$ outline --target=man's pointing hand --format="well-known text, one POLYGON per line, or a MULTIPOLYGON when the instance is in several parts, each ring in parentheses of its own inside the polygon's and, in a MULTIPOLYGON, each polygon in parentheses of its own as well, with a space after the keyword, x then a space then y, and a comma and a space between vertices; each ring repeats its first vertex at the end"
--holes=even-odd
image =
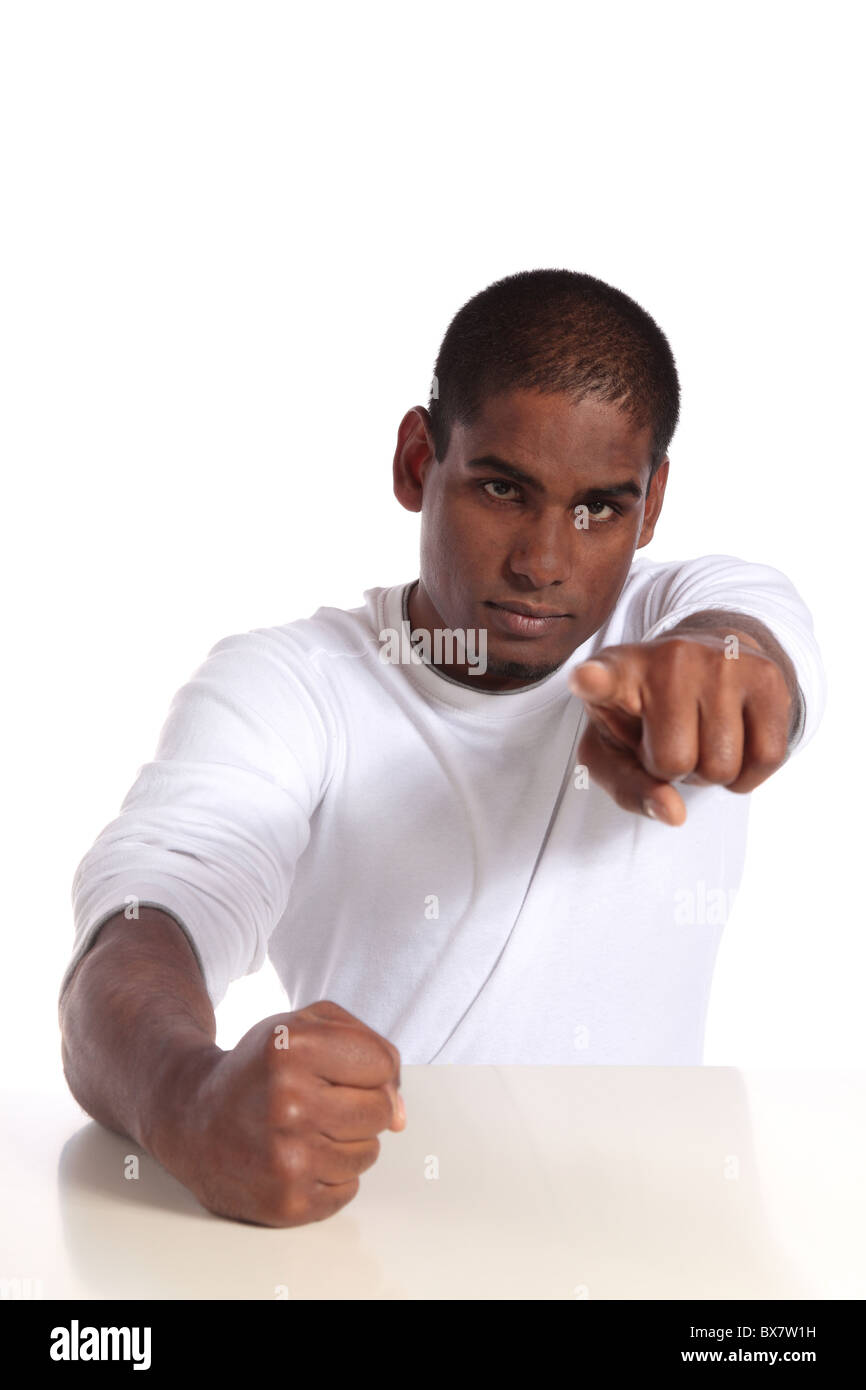
POLYGON ((584 701, 589 723, 578 748, 578 758, 590 775, 623 809, 650 815, 671 825, 682 825, 687 817, 684 801, 672 784, 677 781, 722 785, 734 792, 748 793, 778 769, 787 755, 793 702, 790 681, 781 664, 761 650, 753 635, 729 629, 727 634, 671 632, 648 642, 608 647, 572 671, 568 686, 584 701))

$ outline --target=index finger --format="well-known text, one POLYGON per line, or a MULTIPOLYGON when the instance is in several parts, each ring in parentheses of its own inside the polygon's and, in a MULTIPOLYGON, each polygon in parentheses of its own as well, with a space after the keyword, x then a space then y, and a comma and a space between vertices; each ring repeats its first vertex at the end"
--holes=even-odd
POLYGON ((619 708, 634 716, 642 715, 643 703, 638 670, 633 657, 625 652, 603 650, 599 654, 576 666, 570 674, 568 683, 571 690, 588 704, 601 708, 619 708))

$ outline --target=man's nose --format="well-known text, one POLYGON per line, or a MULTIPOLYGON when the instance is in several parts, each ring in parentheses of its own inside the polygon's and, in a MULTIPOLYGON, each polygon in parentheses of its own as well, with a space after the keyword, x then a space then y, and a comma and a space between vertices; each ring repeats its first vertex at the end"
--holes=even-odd
POLYGON ((572 523, 559 512, 528 522, 515 540, 509 555, 509 564, 513 573, 526 581, 531 588, 538 589, 565 582, 570 578, 573 559, 574 534, 572 523))

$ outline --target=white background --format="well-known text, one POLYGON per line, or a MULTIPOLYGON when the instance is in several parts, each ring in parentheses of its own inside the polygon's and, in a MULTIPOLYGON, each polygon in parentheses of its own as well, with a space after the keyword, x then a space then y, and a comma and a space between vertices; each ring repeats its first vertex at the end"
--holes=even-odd
MULTIPOLYGON (((301 7, 286 3, 29 3, 5 3, 0 21, 3 539, 5 626, 4 888, 3 1065, 14 1086, 61 1087, 55 993, 71 948, 70 882, 77 863, 152 753, 172 695, 222 635, 306 616, 322 605, 358 606, 364 590, 417 575, 418 521, 392 499, 390 470, 399 419, 426 399, 437 348, 450 319, 464 301, 501 275, 547 265, 591 272, 630 293, 662 324, 678 359, 684 398, 664 513, 647 556, 667 560, 720 551, 781 567, 812 609, 831 688, 826 720, 810 746, 753 796, 747 875, 723 941, 711 1003, 706 1063, 748 1066, 863 1065, 861 532, 863 528, 863 326, 860 61, 854 4, 462 4, 301 7)), ((285 1003, 271 969, 237 983, 218 1012, 223 1046, 285 1003)))

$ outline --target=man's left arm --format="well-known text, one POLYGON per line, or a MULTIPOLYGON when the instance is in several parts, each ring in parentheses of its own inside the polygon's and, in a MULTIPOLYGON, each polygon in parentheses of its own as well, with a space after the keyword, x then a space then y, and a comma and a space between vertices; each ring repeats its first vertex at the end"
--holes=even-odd
POLYGON ((577 754, 591 775, 623 808, 678 826, 686 820, 685 804, 673 784, 677 782, 721 785, 734 792, 749 793, 783 764, 803 724, 803 700, 793 662, 768 628, 757 617, 721 608, 710 608, 689 614, 680 623, 648 641, 604 648, 572 672, 569 686, 584 702, 589 721, 577 754))

